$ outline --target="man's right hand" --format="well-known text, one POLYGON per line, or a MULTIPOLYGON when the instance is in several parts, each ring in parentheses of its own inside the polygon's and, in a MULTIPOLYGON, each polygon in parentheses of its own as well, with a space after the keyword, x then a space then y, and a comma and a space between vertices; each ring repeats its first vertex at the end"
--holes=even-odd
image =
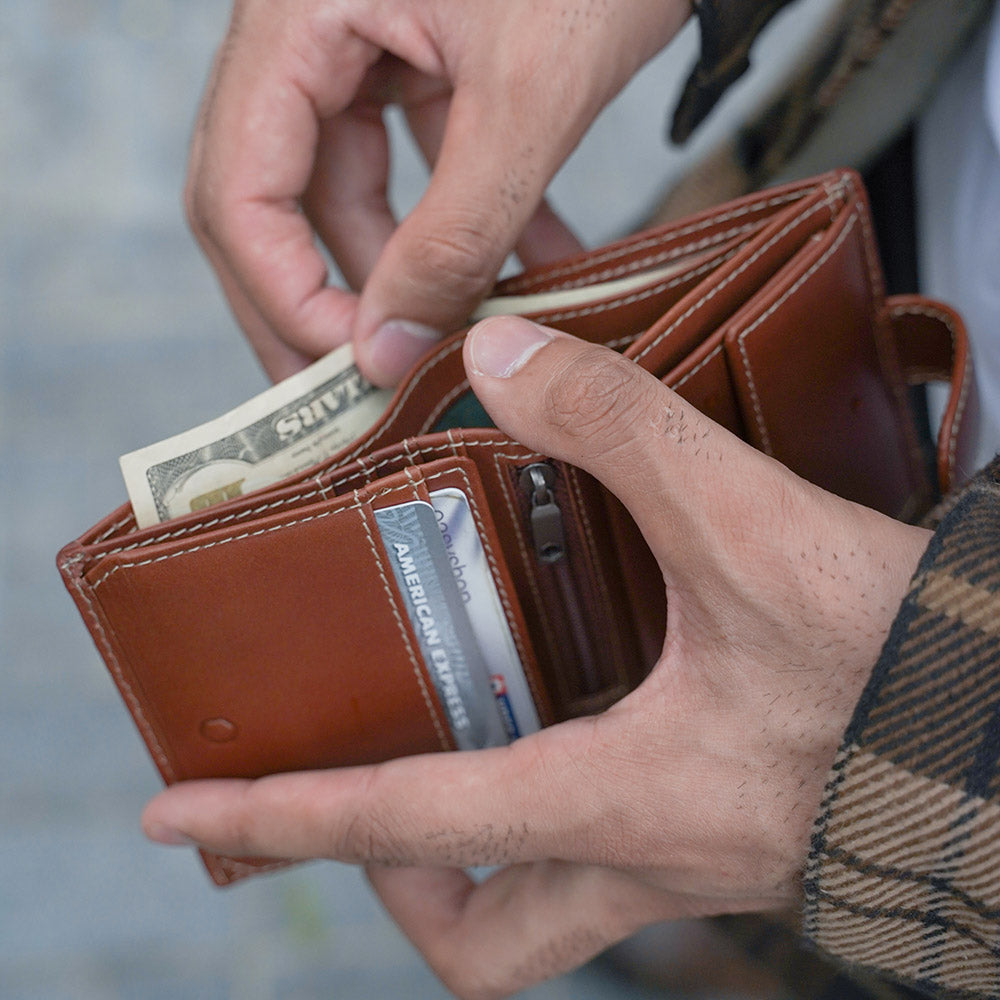
POLYGON ((686 0, 399 0, 236 0, 228 33, 216 58, 192 144, 186 199, 191 222, 239 321, 270 377, 279 380, 352 337, 361 369, 377 384, 393 385, 442 334, 461 326, 492 285, 506 257, 514 249, 527 266, 557 258, 579 248, 571 233, 542 201, 548 183, 600 111, 640 67, 671 39, 691 11, 686 0), (389 104, 401 105, 415 139, 433 168, 428 188, 413 212, 398 226, 386 197, 391 155, 381 112, 389 104), (318 241, 328 248, 350 289, 331 287, 318 241))

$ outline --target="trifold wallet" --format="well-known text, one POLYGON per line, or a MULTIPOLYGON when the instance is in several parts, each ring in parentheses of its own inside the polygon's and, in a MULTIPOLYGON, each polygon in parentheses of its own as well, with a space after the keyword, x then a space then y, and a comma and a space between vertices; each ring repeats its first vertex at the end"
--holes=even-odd
MULTIPOLYGON (((474 524, 509 644, 515 651, 538 724, 545 725, 606 708, 640 683, 660 654, 667 612, 659 570, 626 510, 588 474, 533 452, 494 429, 470 392, 461 361, 462 332, 442 342, 405 380, 376 426, 328 461, 278 485, 140 531, 128 505, 117 510, 59 553, 59 566, 73 598, 165 782, 356 764, 457 747, 450 693, 424 654, 379 511, 420 507, 432 494, 459 500, 474 524)), ((951 308, 916 296, 886 298, 866 197, 857 174, 840 171, 755 194, 582 255, 524 273, 497 285, 492 306, 618 349, 719 423, 817 485, 897 518, 917 519, 950 483, 968 365, 963 326, 951 308), (931 476, 910 408, 908 385, 932 379, 950 381, 953 390, 939 436, 936 474, 931 476)), ((272 866, 273 861, 204 856, 219 885, 272 866)))

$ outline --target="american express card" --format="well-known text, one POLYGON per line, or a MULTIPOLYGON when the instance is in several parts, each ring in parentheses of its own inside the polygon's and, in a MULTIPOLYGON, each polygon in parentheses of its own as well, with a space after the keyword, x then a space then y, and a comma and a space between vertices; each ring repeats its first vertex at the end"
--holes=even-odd
POLYGON ((425 501, 413 501, 374 511, 375 520, 428 672, 447 715, 456 746, 463 750, 505 745, 510 740, 492 692, 488 669, 472 630, 433 509, 425 501))
POLYGON ((472 512, 466 495, 458 488, 446 488, 430 493, 439 532, 446 548, 448 566, 455 579, 462 602, 488 671, 498 706, 510 739, 536 732, 540 727, 540 721, 472 512))

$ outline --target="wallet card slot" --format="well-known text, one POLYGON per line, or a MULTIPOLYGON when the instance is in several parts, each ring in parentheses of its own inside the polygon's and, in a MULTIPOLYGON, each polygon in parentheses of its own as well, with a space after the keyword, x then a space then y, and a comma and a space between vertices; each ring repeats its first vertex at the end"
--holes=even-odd
MULTIPOLYGON (((458 716, 463 724, 461 733, 452 726, 459 748, 502 745, 554 721, 511 578, 505 569, 503 554, 475 465, 468 459, 451 458, 420 467, 409 465, 404 472, 413 485, 415 505, 423 509, 407 511, 409 530, 381 536, 387 557, 396 572, 393 582, 402 606, 410 610, 417 647, 450 717, 458 716), (413 527, 417 517, 430 524, 430 528, 413 527)), ((380 491, 373 513, 380 530, 386 513, 396 516, 399 508, 388 504, 380 491)))
POLYGON ((359 462, 356 471, 325 483, 331 490, 374 488, 379 478, 407 470, 417 482, 420 497, 450 482, 468 493, 476 511, 481 535, 494 555, 494 576, 509 600, 506 613, 515 631, 540 715, 546 723, 604 707, 622 696, 642 678, 642 662, 621 607, 623 589, 617 574, 617 553, 603 517, 603 491, 587 476, 561 464, 555 498, 566 518, 567 561, 557 569, 537 557, 532 536, 530 500, 518 480, 524 468, 541 458, 490 430, 464 430, 403 442, 359 462), (480 476, 491 472, 487 489, 480 476))
MULTIPOLYGON (((108 641, 105 656, 142 730, 169 781, 197 777, 240 776, 371 762, 414 753, 452 748, 445 720, 408 632, 373 529, 370 502, 351 494, 267 523, 154 546, 141 552, 121 552, 92 564, 80 583, 108 641)), ((382 491, 381 499, 413 497, 413 485, 405 480, 382 491)))
POLYGON ((489 301, 490 310, 481 316, 499 314, 500 310, 525 316, 533 321, 618 350, 624 349, 710 274, 720 268, 748 242, 749 235, 741 234, 710 250, 699 253, 675 267, 647 274, 637 266, 638 274, 626 282, 612 282, 583 287, 572 292, 555 293, 501 298, 489 301))
MULTIPOLYGON (((431 497, 442 491, 457 490, 468 504, 468 511, 474 523, 485 564, 490 576, 496 599, 499 603, 537 715, 543 726, 553 720, 551 704, 539 672, 537 657, 530 639, 520 602, 507 565, 496 524, 491 514, 489 502, 476 466, 472 460, 464 458, 429 464, 419 469, 423 487, 431 497)), ((455 560, 456 574, 463 569, 460 560, 455 560)), ((442 530, 448 530, 442 522, 442 530)))
POLYGON ((532 269, 504 280, 497 287, 497 295, 521 295, 578 287, 611 280, 690 255, 742 235, 751 235, 767 224, 770 218, 790 205, 812 194, 817 188, 816 179, 811 178, 743 197, 720 207, 710 208, 679 222, 670 222, 607 245, 599 251, 592 251, 532 269))
POLYGON ((708 342, 725 321, 771 280, 774 274, 792 258, 812 236, 831 224, 837 205, 843 203, 845 195, 842 187, 835 187, 832 191, 818 190, 772 221, 753 243, 731 258, 709 282, 702 283, 689 296, 679 302, 630 347, 625 354, 662 379, 674 368, 685 361, 703 344, 708 342))

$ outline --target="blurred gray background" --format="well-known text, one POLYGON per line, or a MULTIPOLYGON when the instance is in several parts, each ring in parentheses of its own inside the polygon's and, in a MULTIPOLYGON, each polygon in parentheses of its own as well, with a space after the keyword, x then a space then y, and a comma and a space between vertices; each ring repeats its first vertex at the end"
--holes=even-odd
MULTIPOLYGON (((189 133, 212 52, 224 33, 229 4, 218 0, 0 0, 0 671, 0 998, 14 1000, 373 997, 440 998, 445 992, 380 909, 355 869, 321 863, 218 891, 189 851, 153 847, 138 832, 140 807, 160 787, 157 776, 54 569, 56 551, 125 499, 117 456, 214 416, 264 388, 266 383, 184 225, 179 201, 189 133)), ((552 199, 591 246, 620 234, 640 220, 666 182, 713 139, 711 127, 683 155, 663 143, 664 119, 692 59, 696 35, 688 28, 676 46, 650 65, 603 117, 556 181, 552 199)), ((602 963, 524 994, 534 1000, 666 996, 627 986, 602 963)), ((393 189, 400 212, 414 204, 424 171, 404 144, 393 189)), ((752 92, 753 80, 728 103, 730 116, 752 92)), ((782 44, 774 42, 769 59, 782 57, 782 44)))

